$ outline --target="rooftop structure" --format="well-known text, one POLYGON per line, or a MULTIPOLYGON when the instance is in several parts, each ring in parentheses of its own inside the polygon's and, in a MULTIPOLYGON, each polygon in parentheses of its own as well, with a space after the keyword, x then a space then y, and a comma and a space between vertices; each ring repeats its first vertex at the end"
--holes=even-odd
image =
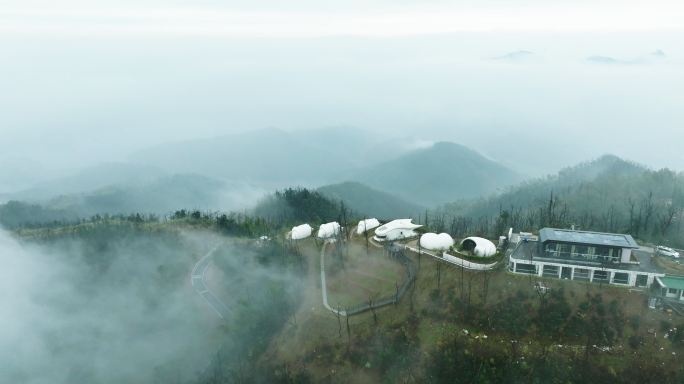
POLYGON ((630 234, 618 234, 597 232, 585 231, 579 231, 564 229, 544 228, 539 231, 539 241, 543 243, 548 241, 552 241, 575 244, 606 246, 637 249, 639 246, 630 234))

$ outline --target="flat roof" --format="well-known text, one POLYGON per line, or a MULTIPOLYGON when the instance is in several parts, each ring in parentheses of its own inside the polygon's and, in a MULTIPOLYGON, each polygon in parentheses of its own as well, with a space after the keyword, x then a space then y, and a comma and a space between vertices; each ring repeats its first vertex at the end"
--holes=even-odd
POLYGON ((594 245, 611 246, 625 248, 640 248, 631 235, 625 234, 606 233, 586 231, 581 231, 566 229, 542 228, 539 233, 540 242, 553 241, 582 244, 594 245))
POLYGON ((670 288, 675 289, 684 290, 684 276, 679 276, 667 275, 663 277, 658 277, 659 283, 660 281, 665 288, 670 288))

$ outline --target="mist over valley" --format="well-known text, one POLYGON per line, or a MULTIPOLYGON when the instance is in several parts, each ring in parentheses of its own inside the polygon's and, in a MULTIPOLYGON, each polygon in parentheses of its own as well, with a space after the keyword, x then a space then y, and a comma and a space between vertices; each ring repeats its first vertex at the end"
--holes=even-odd
POLYGON ((672 383, 683 382, 684 324, 684 155, 678 143, 684 141, 683 5, 672 0, 579 2, 504 1, 308 1, 157 1, 12 0, 0 7, 0 259, 4 272, 0 285, 0 383, 173 383, 184 384, 261 383, 672 383))

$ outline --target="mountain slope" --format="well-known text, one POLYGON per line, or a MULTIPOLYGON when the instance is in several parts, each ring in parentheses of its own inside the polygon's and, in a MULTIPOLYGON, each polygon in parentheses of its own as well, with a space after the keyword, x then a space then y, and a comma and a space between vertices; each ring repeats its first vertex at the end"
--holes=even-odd
POLYGON ((194 174, 176 174, 157 178, 147 182, 135 184, 115 184, 85 192, 64 194, 44 200, 26 200, 20 201, 12 200, 0 207, 0 223, 9 227, 65 220, 70 221, 80 218, 85 218, 98 214, 125 214, 138 213, 164 215, 179 209, 221 211, 243 210, 254 204, 267 192, 245 183, 223 181, 194 174))
POLYGON ((556 175, 517 186, 504 193, 485 199, 456 202, 437 209, 435 217, 441 218, 440 226, 446 226, 450 232, 461 235, 475 232, 494 237, 501 235, 510 228, 526 231, 536 231, 544 227, 568 228, 572 226, 586 230, 621 233, 628 233, 639 240, 678 247, 684 246, 684 190, 684 174, 667 169, 652 170, 613 156, 604 156, 596 160, 563 170, 556 175))
MULTIPOLYGON (((166 144, 138 152, 132 156, 137 161, 180 173, 197 173, 227 179, 262 183, 272 185, 295 185, 299 183, 308 184, 327 181, 330 174, 351 168, 349 159, 338 152, 328 150, 323 144, 325 140, 321 136, 309 138, 302 137, 277 129, 266 129, 206 139, 166 144)), ((333 137, 340 132, 334 132, 333 137)), ((334 139, 327 144, 334 143, 334 139)))
POLYGON ((500 209, 525 209, 542 205, 549 199, 552 193, 557 197, 577 200, 578 208, 583 204, 587 206, 598 197, 593 195, 598 191, 611 188, 610 184, 614 183, 613 191, 607 191, 613 196, 618 193, 621 185, 626 183, 629 179, 637 177, 647 172, 647 168, 612 155, 604 155, 598 159, 562 169, 555 175, 526 182, 516 186, 501 194, 484 199, 454 202, 447 205, 445 210, 464 216, 477 217, 498 214, 500 209), (582 203, 582 198, 587 200, 582 203))
POLYGON ((349 179, 361 182, 375 188, 386 191, 407 200, 423 205, 436 205, 465 198, 472 198, 491 194, 502 188, 521 181, 522 177, 513 171, 495 162, 464 146, 448 142, 439 142, 428 148, 416 150, 391 160, 367 167, 352 174, 349 179))
POLYGON ((103 163, 82 169, 72 174, 39 183, 28 189, 10 194, 7 199, 37 202, 47 200, 62 195, 82 193, 113 185, 132 186, 143 184, 167 175, 164 171, 156 167, 133 163, 103 163))
POLYGON ((357 214, 384 219, 393 219, 399 217, 416 217, 426 209, 418 204, 411 203, 391 194, 371 188, 363 184, 356 182, 344 182, 337 184, 329 185, 318 188, 319 192, 330 199, 342 201, 357 214))
POLYGON ((63 195, 50 200, 45 205, 50 208, 75 212, 80 216, 88 216, 99 213, 130 213, 134 212, 164 214, 181 208, 207 210, 234 210, 242 209, 247 205, 255 203, 264 192, 243 183, 231 183, 195 174, 177 174, 159 178, 147 183, 135 186, 113 185, 90 192, 77 194, 63 195))

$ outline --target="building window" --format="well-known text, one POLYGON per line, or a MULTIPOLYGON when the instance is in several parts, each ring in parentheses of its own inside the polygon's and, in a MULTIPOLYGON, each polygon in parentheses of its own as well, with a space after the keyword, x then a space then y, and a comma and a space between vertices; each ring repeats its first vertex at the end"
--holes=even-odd
POLYGON ((537 274, 537 270, 536 265, 532 264, 530 264, 516 263, 516 272, 520 273, 533 274, 537 274))
POLYGON ((648 284, 648 275, 644 275, 640 274, 641 275, 637 275, 636 280, 636 286, 639 287, 646 287, 648 284))
POLYGON ((629 274, 627 273, 622 273, 616 272, 614 275, 613 279, 613 283, 616 284, 629 284, 629 274))
POLYGON ((581 258, 587 259, 587 246, 579 245, 575 247, 576 253, 578 257, 583 257, 581 258))
POLYGON ((590 271, 589 269, 579 268, 575 268, 573 279, 573 280, 588 281, 589 281, 590 271))
POLYGON ((678 291, 677 289, 669 288, 668 289, 668 294, 672 294, 675 295, 679 292, 678 291))
POLYGON ((544 265, 543 268, 543 276, 548 277, 556 277, 557 279, 559 272, 559 268, 558 266, 548 265, 544 265))
POLYGON ((607 282, 608 280, 608 272, 606 271, 596 270, 594 271, 593 280, 595 282, 607 282))

